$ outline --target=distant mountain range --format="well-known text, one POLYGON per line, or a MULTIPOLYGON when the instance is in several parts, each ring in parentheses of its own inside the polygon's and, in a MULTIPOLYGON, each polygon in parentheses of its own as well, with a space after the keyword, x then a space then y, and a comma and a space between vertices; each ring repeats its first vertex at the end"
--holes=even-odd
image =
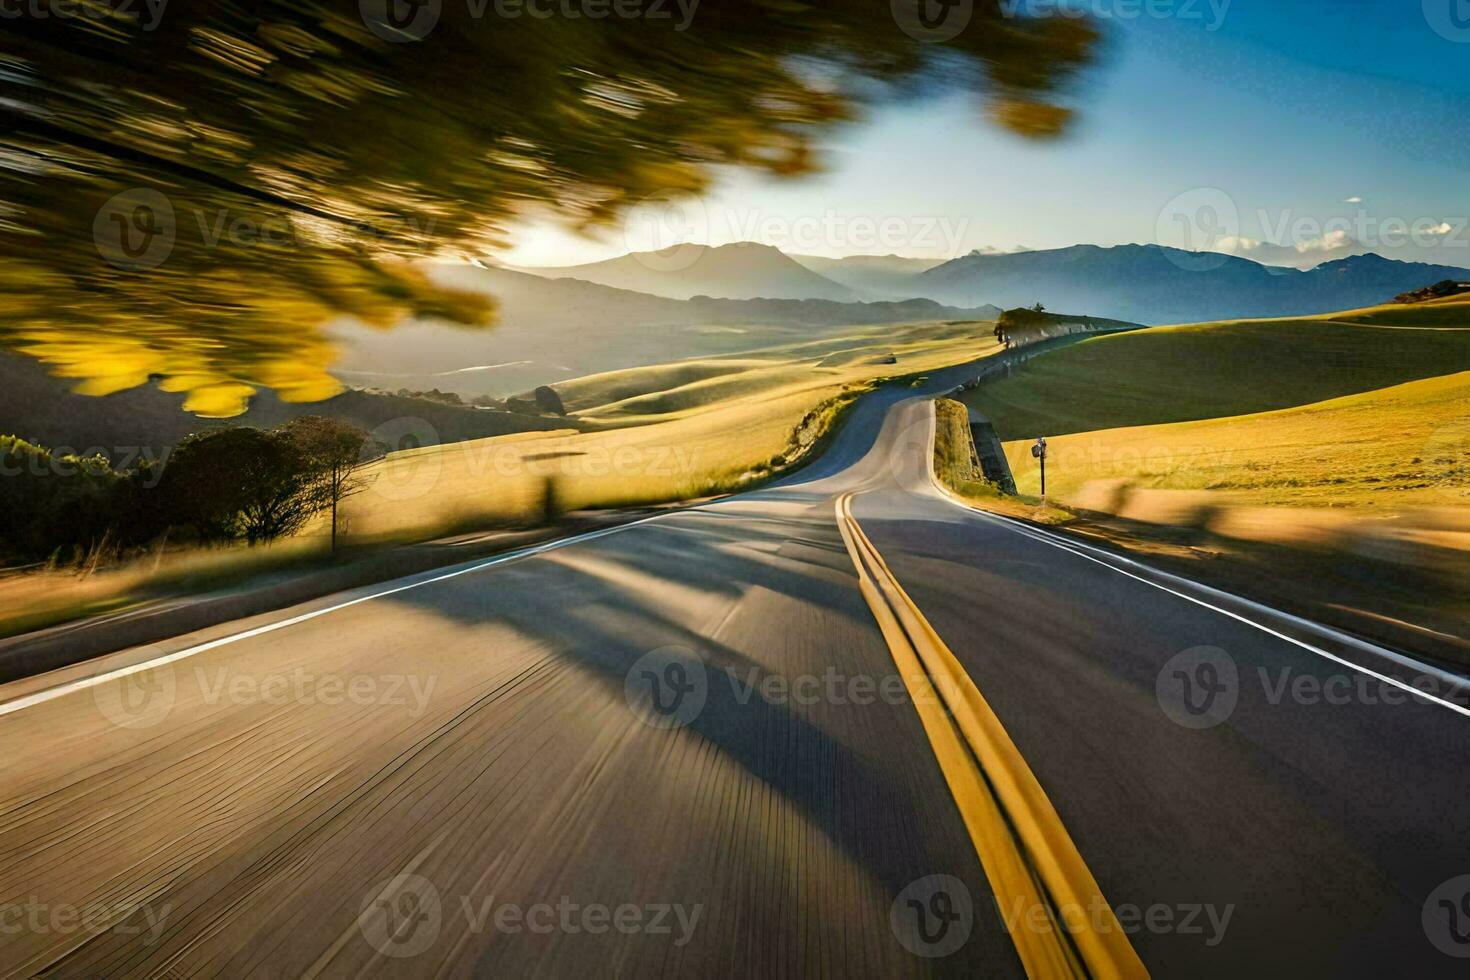
POLYGON ((687 244, 655 252, 632 253, 605 261, 572 267, 520 269, 547 279, 570 278, 672 299, 687 299, 698 296, 727 299, 821 299, 848 303, 868 298, 853 289, 825 277, 773 247, 747 242, 715 247, 687 244))
POLYGON ((580 278, 663 296, 743 298, 929 300, 957 308, 1029 306, 1037 302, 1090 315, 1153 324, 1314 314, 1383 303, 1394 296, 1448 278, 1465 278, 1463 268, 1387 259, 1372 253, 1346 256, 1306 270, 1269 265, 1222 253, 1196 253, 1157 245, 1077 246, 1058 249, 1004 253, 977 252, 944 262, 895 256, 855 256, 842 259, 785 254, 769 246, 746 243, 716 247, 690 245, 660 253, 644 253, 578 267, 532 270, 536 275, 580 278))
POLYGON ((1007 308, 1041 302, 1048 307, 1084 311, 1088 314, 1155 324, 1317 314, 1385 303, 1397 294, 1446 279, 1466 277, 1465 269, 1386 259, 1371 253, 1327 262, 1307 271, 1265 266, 1247 259, 1215 253, 1196 253, 1155 245, 1126 245, 1107 248, 1081 244, 1070 248, 999 255, 971 255, 956 259, 917 275, 913 292, 946 303, 991 303, 1007 308))
POLYGON ((913 295, 913 280, 920 274, 943 263, 946 260, 913 258, 894 255, 859 255, 835 258, 795 254, 791 258, 813 272, 847 287, 855 292, 869 297, 894 299, 907 298, 913 295))

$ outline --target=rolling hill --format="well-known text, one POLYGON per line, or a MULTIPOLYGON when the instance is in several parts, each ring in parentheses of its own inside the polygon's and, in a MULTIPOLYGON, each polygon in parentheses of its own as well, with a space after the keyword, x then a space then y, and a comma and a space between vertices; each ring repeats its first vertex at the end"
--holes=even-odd
POLYGON ((1005 377, 980 385, 961 399, 989 417, 1005 441, 1136 426, 1183 422, 1276 411, 1470 370, 1470 303, 1451 300, 1409 306, 1391 305, 1308 318, 1234 321, 1154 328, 1091 338, 1032 360, 1005 377))
POLYGON ((1466 277, 1465 269, 1396 261, 1369 254, 1327 262, 1309 271, 1265 266, 1246 259, 1215 253, 1195 253, 1154 245, 1125 245, 1108 248, 1082 244, 1068 248, 1005 254, 970 254, 921 273, 914 281, 914 293, 945 303, 990 303, 1006 308, 1041 302, 1049 307, 1085 310, 1090 314, 1151 324, 1184 323, 1259 317, 1306 316, 1385 302, 1395 295, 1444 279, 1466 277))
POLYGON ((707 298, 677 300, 570 279, 551 280, 509 269, 458 264, 438 264, 430 272, 441 283, 494 296, 500 306, 497 324, 485 330, 453 329, 436 322, 409 322, 387 332, 342 323, 334 333, 342 354, 335 372, 351 383, 391 389, 436 387, 469 396, 514 394, 544 383, 681 358, 715 356, 823 337, 853 326, 945 320, 991 320, 1000 313, 994 308, 958 309, 926 300, 860 303, 780 299, 738 300, 707 298))
POLYGON ((632 253, 601 262, 568 267, 519 269, 552 280, 568 278, 674 299, 689 299, 698 295, 726 299, 820 299, 850 303, 864 298, 859 292, 824 277, 771 246, 745 242, 714 247, 688 244, 657 252, 632 253))

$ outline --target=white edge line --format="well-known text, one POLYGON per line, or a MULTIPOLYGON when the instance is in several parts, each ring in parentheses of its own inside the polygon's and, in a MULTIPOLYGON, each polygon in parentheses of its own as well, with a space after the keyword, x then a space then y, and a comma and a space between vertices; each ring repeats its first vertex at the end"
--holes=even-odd
MULTIPOLYGON (((686 508, 650 516, 615 526, 555 540, 498 555, 438 574, 353 598, 349 600, 202 643, 152 659, 106 671, 0 703, 0 717, 5 715, 119 678, 159 667, 229 644, 279 630, 365 602, 465 575, 504 563, 514 561, 603 537, 650 522, 693 512, 700 508, 686 508)), ((406 582, 402 578, 390 581, 406 582)))
MULTIPOLYGON (((936 483, 942 498, 956 507, 1008 525, 1022 534, 1105 567, 1113 571, 1226 616, 1327 659, 1362 673, 1470 718, 1470 708, 1435 696, 1397 679, 1341 657, 1312 644, 1288 635, 1247 617, 1118 567, 1080 549, 1087 545, 1054 539, 1051 534, 1006 517, 967 504, 953 496, 946 488, 936 483)), ((1226 596, 1306 628, 1331 634, 1336 632, 1311 621, 1172 574, 1158 571, 1142 563, 1124 558, 1120 559, 1159 575, 1175 579, 1204 590, 1226 596)), ((1466 687, 1465 680, 1453 674, 1345 635, 1369 652, 1462 689, 1466 687)))

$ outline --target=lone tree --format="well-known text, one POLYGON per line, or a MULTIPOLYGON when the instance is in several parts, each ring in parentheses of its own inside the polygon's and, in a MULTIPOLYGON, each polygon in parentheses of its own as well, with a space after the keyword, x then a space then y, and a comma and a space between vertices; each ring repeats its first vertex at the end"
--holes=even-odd
POLYGON ((371 441, 367 432, 348 422, 319 416, 304 416, 289 423, 280 433, 300 455, 304 464, 314 472, 314 494, 316 506, 329 508, 331 517, 331 547, 334 555, 338 545, 339 505, 346 498, 362 491, 366 485, 361 478, 362 468, 381 454, 381 447, 371 441))
POLYGON ((180 442, 165 470, 161 486, 167 496, 170 512, 183 523, 191 524, 203 539, 245 538, 252 545, 297 532, 320 509, 315 470, 282 432, 245 427, 234 427, 197 433, 180 442))
POLYGON ((359 471, 379 453, 364 431, 346 422, 308 415, 271 431, 239 426, 193 434, 179 444, 164 471, 160 487, 170 520, 192 526, 203 540, 245 538, 252 545, 296 533, 325 508, 332 511, 332 548, 337 546, 339 502, 363 489, 359 471))
POLYGON ((541 386, 534 389, 533 396, 538 410, 546 414, 562 416, 566 414, 565 407, 558 393, 549 386, 541 386))

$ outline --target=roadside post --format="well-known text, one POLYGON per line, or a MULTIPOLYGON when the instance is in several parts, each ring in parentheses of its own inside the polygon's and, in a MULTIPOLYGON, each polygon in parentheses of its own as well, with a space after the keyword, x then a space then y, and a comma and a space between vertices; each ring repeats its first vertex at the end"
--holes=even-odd
POLYGON ((1036 443, 1031 450, 1032 456, 1040 461, 1040 481, 1042 506, 1046 501, 1046 476, 1045 467, 1047 455, 1047 445, 1046 440, 1044 436, 1038 438, 1036 443))

